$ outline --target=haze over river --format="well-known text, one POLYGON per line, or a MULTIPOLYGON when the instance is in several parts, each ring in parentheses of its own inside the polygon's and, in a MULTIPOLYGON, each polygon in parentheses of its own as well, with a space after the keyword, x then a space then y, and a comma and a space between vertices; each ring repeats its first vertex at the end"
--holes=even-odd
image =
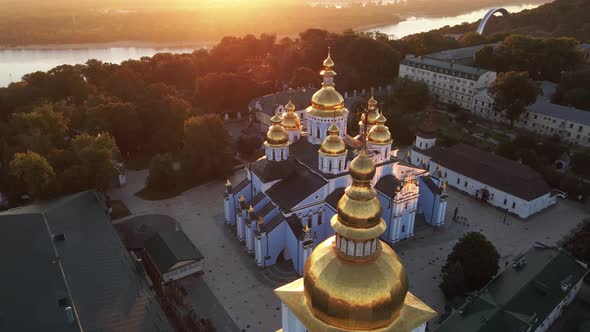
MULTIPOLYGON (((24 74, 39 71, 46 71, 63 64, 83 64, 89 59, 96 59, 104 62, 119 63, 128 59, 138 59, 145 56, 152 56, 157 53, 163 52, 180 53, 192 53, 193 48, 184 47, 179 48, 129 47, 120 46, 118 42, 117 47, 109 47, 89 44, 85 47, 68 48, 64 46, 54 49, 46 46, 42 48, 36 49, 29 47, 20 49, 16 48, 10 49, 0 49, 0 87, 6 87, 9 83, 19 81, 24 74)), ((400 23, 374 28, 367 31, 379 31, 400 38, 410 34, 428 31, 448 25, 452 26, 466 22, 472 22, 481 19, 488 10, 484 9, 452 17, 435 18, 431 17, 414 17, 400 23)), ((504 6, 510 13, 537 7, 540 4, 526 4, 524 5, 504 6)))

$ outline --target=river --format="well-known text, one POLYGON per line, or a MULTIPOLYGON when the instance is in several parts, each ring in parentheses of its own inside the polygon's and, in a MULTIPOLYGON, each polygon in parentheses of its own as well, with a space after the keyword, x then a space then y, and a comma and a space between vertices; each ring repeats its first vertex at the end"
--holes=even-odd
MULTIPOLYGON (((411 17, 399 23, 374 28, 367 30, 372 32, 377 31, 390 35, 395 36, 395 38, 402 38, 408 35, 438 29, 448 25, 451 26, 462 24, 464 22, 474 22, 484 17, 489 9, 483 9, 471 12, 452 17, 411 17)), ((523 10, 536 8, 542 4, 537 3, 535 4, 528 4, 501 6, 506 9, 507 9, 509 13, 515 13, 523 10)))
MULTIPOLYGON (((84 47, 52 49, 46 46, 38 49, 31 48, 15 49, 0 49, 0 87, 4 87, 13 82, 19 81, 24 74, 39 71, 46 71, 61 64, 83 64, 89 59, 96 59, 104 62, 119 63, 128 59, 138 59, 145 56, 151 56, 160 52, 183 53, 192 52, 193 48, 184 47, 178 48, 157 48, 144 46, 134 47, 126 47, 119 45, 115 47, 96 46, 84 47)), ((488 10, 484 9, 452 17, 435 18, 431 17, 410 18, 406 21, 372 29, 368 31, 378 31, 401 38, 410 34, 428 31, 434 29, 440 28, 446 25, 455 25, 463 23, 476 21, 484 16, 488 10)), ((536 7, 540 4, 527 4, 523 5, 503 6, 510 12, 515 12, 536 7)))

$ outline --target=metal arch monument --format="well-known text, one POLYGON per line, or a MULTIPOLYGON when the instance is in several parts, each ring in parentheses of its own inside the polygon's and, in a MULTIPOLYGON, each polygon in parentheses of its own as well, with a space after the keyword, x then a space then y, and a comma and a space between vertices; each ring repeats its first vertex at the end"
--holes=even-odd
POLYGON ((500 13, 504 16, 508 16, 509 12, 504 8, 491 8, 485 15, 479 25, 476 31, 479 35, 483 34, 483 32, 488 21, 495 13, 500 13))

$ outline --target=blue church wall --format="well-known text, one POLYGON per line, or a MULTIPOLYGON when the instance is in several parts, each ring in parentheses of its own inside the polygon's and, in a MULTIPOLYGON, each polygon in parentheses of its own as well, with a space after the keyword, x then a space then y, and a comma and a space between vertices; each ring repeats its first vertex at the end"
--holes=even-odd
POLYGON ((389 233, 392 215, 392 208, 390 198, 378 191, 377 192, 377 197, 379 200, 381 204, 382 208, 382 212, 381 217, 383 218, 386 223, 386 232, 385 232, 381 235, 381 239, 387 242, 391 241, 390 240, 390 231, 389 233))
POLYGON ((300 243, 293 233, 290 229, 286 222, 285 223, 286 227, 284 232, 285 236, 286 249, 289 256, 292 259, 293 267, 298 274, 301 275, 303 271, 302 252, 300 243))
MULTIPOLYGON (((419 178, 421 191, 418 201, 418 205, 419 209, 423 212, 426 223, 433 225, 438 225, 438 218, 441 208, 446 208, 446 206, 442 206, 441 196, 436 193, 433 193, 430 189, 424 182, 424 178, 419 178)), ((429 178, 439 187, 441 180, 433 177, 429 178)))
POLYGON ((267 256, 271 256, 265 261, 265 266, 269 266, 275 264, 278 257, 281 253, 285 247, 285 235, 286 227, 288 227, 286 222, 282 222, 282 223, 267 234, 268 243, 268 249, 267 256))

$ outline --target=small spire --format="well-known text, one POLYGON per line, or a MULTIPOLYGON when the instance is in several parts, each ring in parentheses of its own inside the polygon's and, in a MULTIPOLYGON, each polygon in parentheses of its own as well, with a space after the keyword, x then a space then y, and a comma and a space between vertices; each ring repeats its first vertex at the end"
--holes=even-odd
POLYGON ((243 195, 240 195, 239 200, 241 202, 245 202, 245 199, 243 195))
POLYGON ((258 221, 257 220, 258 225, 262 225, 264 224, 264 220, 262 216, 259 216, 258 221))
POLYGON ((231 187, 232 184, 231 183, 229 179, 227 179, 226 182, 225 186, 227 187, 231 187))
POLYGON ((254 209, 252 205, 250 205, 248 211, 250 213, 254 213, 254 209))
POLYGON ((328 55, 326 59, 324 60, 323 64, 326 69, 330 69, 330 68, 334 67, 335 63, 333 61, 331 57, 331 47, 328 47, 328 55))

